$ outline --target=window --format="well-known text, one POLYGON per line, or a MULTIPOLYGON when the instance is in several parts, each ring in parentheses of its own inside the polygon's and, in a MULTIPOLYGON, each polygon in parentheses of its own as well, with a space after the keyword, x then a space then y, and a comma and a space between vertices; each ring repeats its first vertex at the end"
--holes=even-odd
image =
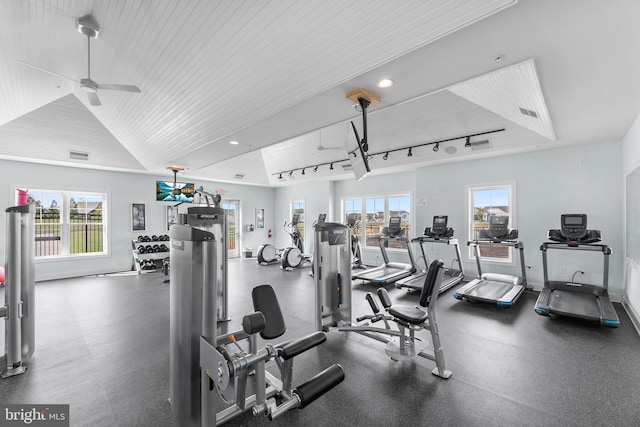
POLYGON ((304 224, 305 220, 304 211, 304 201, 298 201, 296 202, 292 202, 291 207, 291 217, 296 214, 299 215, 298 224, 297 226, 300 233, 300 236, 303 242, 304 240, 304 233, 305 229, 304 224))
MULTIPOLYGON (((383 227, 388 226, 390 216, 399 216, 403 219, 401 225, 405 228, 406 236, 411 236, 411 196, 406 194, 404 195, 394 195, 363 198, 343 199, 343 216, 345 224, 349 213, 357 213, 361 223, 357 230, 359 236, 365 247, 373 247, 377 248, 379 244, 376 237, 380 235, 383 227)), ((395 241, 389 241, 389 248, 405 248, 404 243, 395 241)))
POLYGON ((29 190, 28 195, 28 203, 35 205, 35 258, 63 256, 71 256, 106 253, 105 218, 106 195, 95 193, 82 193, 61 191, 29 190))
MULTIPOLYGON (((514 229, 514 209, 513 205, 515 186, 514 182, 509 184, 504 184, 480 186, 468 186, 468 195, 469 241, 477 239, 479 230, 483 228, 488 228, 488 220, 491 215, 505 215, 509 216, 509 227, 514 229)), ((480 255, 485 260, 500 262, 512 262, 512 252, 510 247, 500 246, 479 246, 480 255)), ((470 245, 469 250, 469 258, 475 258, 473 249, 470 245)))

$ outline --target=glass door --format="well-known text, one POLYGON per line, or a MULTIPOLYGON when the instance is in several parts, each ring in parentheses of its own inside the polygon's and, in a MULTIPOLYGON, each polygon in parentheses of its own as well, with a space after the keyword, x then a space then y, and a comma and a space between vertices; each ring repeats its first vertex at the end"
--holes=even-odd
POLYGON ((240 201, 238 200, 224 200, 221 204, 226 213, 227 221, 227 240, 228 258, 238 258, 240 255, 240 207, 239 209, 240 201))

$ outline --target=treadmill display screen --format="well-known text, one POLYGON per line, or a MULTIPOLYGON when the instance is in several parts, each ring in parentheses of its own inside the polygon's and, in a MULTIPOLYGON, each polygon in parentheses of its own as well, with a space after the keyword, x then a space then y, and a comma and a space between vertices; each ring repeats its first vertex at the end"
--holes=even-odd
POLYGON ((391 217, 389 221, 389 225, 388 229, 390 234, 396 234, 400 231, 401 227, 401 217, 391 217))
POLYGON ((505 215, 504 216, 492 215, 489 220, 489 228, 488 233, 489 237, 494 238, 501 238, 507 235, 509 231, 508 228, 509 217, 505 215))
POLYGON ((568 215, 564 217, 564 224, 567 225, 583 225, 584 219, 582 215, 576 216, 571 215, 571 216, 568 215))
POLYGON ((506 225, 508 222, 508 217, 506 216, 492 216, 490 222, 491 224, 500 225, 506 225))
POLYGON ((435 216, 434 215, 433 220, 432 232, 437 235, 443 235, 447 230, 447 223, 448 217, 446 216, 435 216))
POLYGON ((587 218, 586 214, 562 214, 561 217, 561 234, 566 238, 574 240, 580 239, 586 236, 587 232, 587 218))

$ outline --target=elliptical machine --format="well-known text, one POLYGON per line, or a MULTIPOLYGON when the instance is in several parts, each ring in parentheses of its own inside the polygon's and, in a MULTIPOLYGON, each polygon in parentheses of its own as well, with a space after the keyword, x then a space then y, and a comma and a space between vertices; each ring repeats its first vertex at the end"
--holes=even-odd
POLYGON ((347 217, 347 226, 349 230, 350 237, 351 243, 351 265, 352 269, 366 269, 362 261, 361 248, 359 237, 357 231, 358 225, 360 221, 357 213, 349 213, 347 217))
POLYGON ((284 270, 292 270, 301 266, 302 266, 303 262, 309 262, 309 256, 304 254, 304 248, 303 239, 298 227, 299 219, 299 214, 294 214, 291 222, 287 225, 285 223, 285 231, 291 236, 292 246, 285 249, 282 253, 281 260, 282 258, 281 267, 284 270), (288 225, 290 230, 286 230, 288 225))
MULTIPOLYGON (((257 253, 257 263, 261 265, 267 265, 283 261, 284 252, 290 248, 281 249, 277 249, 271 244, 267 243, 260 246, 257 253)), ((283 228, 286 233, 290 235, 292 242, 292 247, 298 248, 300 254, 303 252, 303 242, 297 225, 299 221, 299 215, 294 214, 290 223, 284 223, 283 228), (290 232, 287 228, 291 228, 290 232)))

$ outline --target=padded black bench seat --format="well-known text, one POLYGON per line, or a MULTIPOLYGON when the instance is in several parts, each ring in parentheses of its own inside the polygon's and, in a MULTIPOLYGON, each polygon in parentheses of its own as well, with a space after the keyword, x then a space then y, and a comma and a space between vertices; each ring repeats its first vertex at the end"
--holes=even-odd
POLYGON ((428 317, 428 313, 415 307, 403 305, 392 305, 389 309, 389 314, 399 319, 408 323, 416 325, 424 323, 428 317))

